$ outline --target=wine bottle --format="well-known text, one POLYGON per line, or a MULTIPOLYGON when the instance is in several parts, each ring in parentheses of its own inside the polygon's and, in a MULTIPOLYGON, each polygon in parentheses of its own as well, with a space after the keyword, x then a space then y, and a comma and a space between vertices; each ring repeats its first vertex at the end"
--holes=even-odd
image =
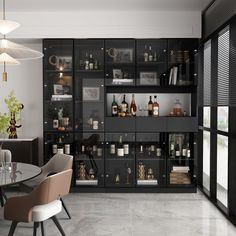
POLYGON ((112 109, 112 116, 114 117, 118 115, 118 106, 115 99, 115 95, 113 95, 112 109))
POLYGON ((122 136, 120 136, 119 141, 118 147, 117 150, 117 156, 119 157, 123 157, 124 155, 124 148, 123 143, 122 136))
POLYGON ((190 158, 191 156, 191 151, 189 145, 189 143, 187 143, 187 149, 186 147, 187 151, 187 158, 190 158))
POLYGON ((159 105, 157 101, 157 96, 154 96, 154 100, 152 108, 153 114, 153 116, 157 117, 158 115, 159 117, 159 105))
POLYGON ((149 46, 148 59, 148 61, 152 62, 153 60, 153 55, 151 46, 149 46))
POLYGON ((171 134, 170 142, 169 146, 170 144, 170 158, 175 158, 175 142, 173 137, 171 134))
POLYGON ((123 100, 121 104, 121 112, 126 114, 128 111, 128 104, 125 100, 125 94, 123 97, 123 100))
POLYGON ((132 99, 130 107, 130 112, 132 116, 136 116, 137 106, 136 106, 134 94, 132 94, 132 99))
POLYGON ((180 158, 180 147, 178 143, 177 142, 175 149, 175 156, 176 158, 180 158))
POLYGON ((187 155, 187 148, 184 142, 182 149, 182 158, 185 159, 187 155))
POLYGON ((148 116, 152 116, 153 114, 153 107, 152 96, 150 96, 150 99, 148 103, 148 116))
POLYGON ((92 70, 94 69, 94 62, 92 54, 90 54, 89 59, 89 69, 92 70))
POLYGON ((89 61, 88 54, 86 51, 85 60, 85 64, 84 62, 85 66, 85 70, 89 70, 89 61))
POLYGON ((147 45, 145 45, 144 54, 144 62, 148 62, 148 56, 147 45))

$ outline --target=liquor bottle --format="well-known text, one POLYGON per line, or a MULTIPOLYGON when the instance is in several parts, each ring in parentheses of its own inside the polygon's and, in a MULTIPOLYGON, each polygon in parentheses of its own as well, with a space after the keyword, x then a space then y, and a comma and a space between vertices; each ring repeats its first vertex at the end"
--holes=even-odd
POLYGON ((115 100, 115 95, 113 95, 112 109, 112 115, 113 117, 118 116, 118 106, 115 100))
POLYGON ((152 62, 153 60, 153 55, 151 46, 149 46, 148 59, 148 61, 152 62))
POLYGON ((85 70, 89 70, 89 61, 88 54, 86 51, 85 60, 85 64, 84 62, 85 68, 85 70))
POLYGON ((128 104, 125 100, 125 94, 123 97, 123 100, 121 104, 121 112, 126 114, 128 111, 128 104))
POLYGON ((132 99, 130 107, 130 112, 132 116, 136 116, 137 106, 136 106, 134 94, 132 94, 132 99))
POLYGON ((153 114, 153 107, 152 96, 150 96, 150 99, 148 103, 148 116, 152 116, 153 114))
POLYGON ((157 53, 155 52, 154 54, 153 61, 156 62, 157 60, 157 53))
POLYGON ((175 149, 175 158, 180 158, 180 147, 178 143, 177 142, 175 149))
POLYGON ((90 54, 89 59, 89 69, 92 70, 94 69, 94 62, 92 54, 90 54))
POLYGON ((161 157, 161 149, 159 141, 157 144, 156 151, 156 155, 157 157, 161 157))
POLYGON ((182 149, 182 158, 185 159, 186 159, 187 153, 187 147, 184 142, 182 149))
POLYGON ((145 45, 144 54, 144 62, 148 62, 149 54, 148 56, 147 45, 145 45))
POLYGON ((175 143, 173 135, 171 135, 170 140, 170 145, 169 143, 170 147, 170 158, 175 158, 175 143))
POLYGON ((122 136, 120 136, 119 141, 118 147, 117 150, 117 156, 119 157, 123 157, 124 155, 124 148, 123 143, 122 136))
POLYGON ((189 159, 191 156, 191 151, 189 145, 189 141, 187 144, 187 149, 186 147, 187 151, 187 158, 189 159))
POLYGON ((153 114, 153 116, 157 117, 158 115, 159 117, 159 105, 157 101, 157 96, 154 96, 154 100, 152 108, 153 114))

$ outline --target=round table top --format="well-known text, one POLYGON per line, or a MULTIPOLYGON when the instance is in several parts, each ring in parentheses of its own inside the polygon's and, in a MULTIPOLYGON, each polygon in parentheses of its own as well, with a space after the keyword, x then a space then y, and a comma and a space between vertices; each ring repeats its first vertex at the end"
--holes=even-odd
POLYGON ((5 186, 14 184, 22 182, 30 179, 35 177, 41 173, 41 168, 37 166, 30 164, 23 163, 17 162, 11 162, 8 169, 6 170, 4 170, 0 169, 0 186, 5 186))

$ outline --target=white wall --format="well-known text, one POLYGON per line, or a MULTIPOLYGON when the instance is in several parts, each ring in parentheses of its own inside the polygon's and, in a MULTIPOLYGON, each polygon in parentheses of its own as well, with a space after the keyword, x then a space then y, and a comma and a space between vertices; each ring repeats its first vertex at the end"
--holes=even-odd
MULTIPOLYGON (((6 104, 4 102, 4 98, 6 98, 13 89, 18 100, 24 104, 24 108, 22 111, 22 128, 18 129, 18 137, 39 137, 39 153, 41 159, 42 155, 43 121, 43 93, 42 70, 42 59, 39 60, 21 61, 21 64, 16 66, 7 66, 8 78, 8 82, 3 82, 0 77, 0 111, 8 112, 6 104)), ((42 40, 34 40, 30 43, 24 44, 26 46, 36 50, 41 51, 42 49, 42 40)), ((3 69, 1 65, 0 69, 1 73, 3 69)))
POLYGON ((63 12, 8 12, 7 17, 8 19, 15 20, 21 23, 21 27, 14 31, 9 36, 14 38, 86 38, 112 38, 116 37, 133 38, 177 38, 181 37, 194 38, 201 38, 201 15, 200 11, 134 11, 98 11, 85 11, 63 12))

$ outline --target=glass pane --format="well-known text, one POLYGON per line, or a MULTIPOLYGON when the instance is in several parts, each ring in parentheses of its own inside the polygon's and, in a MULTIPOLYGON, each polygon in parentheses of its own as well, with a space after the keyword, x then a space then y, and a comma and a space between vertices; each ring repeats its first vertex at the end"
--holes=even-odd
POLYGON ((210 120, 211 116, 211 111, 209 105, 208 107, 204 107, 203 110, 203 126, 209 128, 210 128, 210 126, 211 122, 210 124, 211 118, 210 120))
POLYGON ((204 131, 203 134, 203 187, 210 191, 210 132, 206 131, 204 131))
POLYGON ((220 135, 217 135, 217 199, 223 204, 227 207, 228 205, 228 137, 220 135))
POLYGON ((217 120, 217 129, 223 131, 228 132, 228 119, 229 111, 228 107, 218 107, 217 120))

